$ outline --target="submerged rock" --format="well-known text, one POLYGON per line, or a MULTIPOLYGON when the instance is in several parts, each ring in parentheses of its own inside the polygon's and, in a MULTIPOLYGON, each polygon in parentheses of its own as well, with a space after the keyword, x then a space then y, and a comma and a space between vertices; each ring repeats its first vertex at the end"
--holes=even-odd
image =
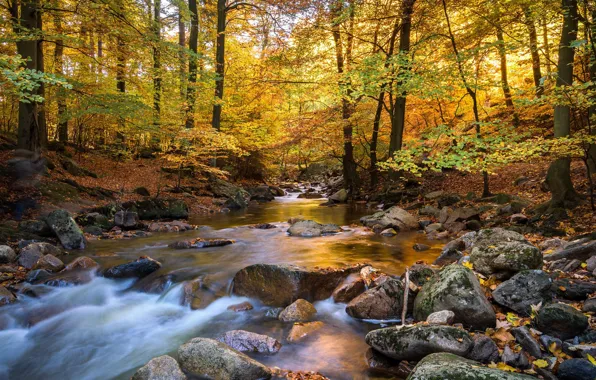
POLYGON ((495 301, 501 305, 509 308, 524 316, 530 316, 531 312, 531 305, 545 304, 551 301, 552 297, 552 293, 551 289, 552 281, 548 274, 540 270, 530 270, 528 271, 523 271, 517 274, 510 279, 502 283, 493 291, 492 295, 495 301))
POLYGON ((401 318, 403 306, 404 290, 401 281, 396 279, 389 279, 382 284, 366 291, 351 301, 346 307, 347 314, 354 318, 363 319, 368 319, 385 320, 401 318))
POLYGON ((179 359, 182 369, 188 373, 197 376, 205 376, 216 379, 247 380, 267 379, 271 378, 271 373, 270 369, 251 358, 229 347, 225 344, 212 339, 202 338, 195 338, 179 347, 178 351, 179 359))
POLYGON ((66 210, 55 210, 47 216, 46 221, 49 226, 57 237, 64 248, 69 250, 76 249, 84 249, 86 245, 86 241, 82 232, 74 220, 66 210))
POLYGON ((187 378, 180 368, 176 360, 170 356, 166 355, 151 359, 147 364, 139 369, 133 376, 131 380, 186 380, 187 378))
POLYGON ((294 323, 287 337, 287 341, 292 342, 297 342, 303 340, 307 338, 317 331, 324 327, 323 322, 317 321, 313 322, 308 322, 304 323, 300 322, 294 323))
POLYGON ((311 269, 290 265, 256 264, 246 267, 235 274, 233 281, 233 293, 237 295, 256 298, 268 306, 287 306, 297 299, 301 298, 311 302, 329 298, 337 286, 351 273, 361 268, 357 267, 342 269, 311 269))
POLYGON ((580 334, 588 328, 588 318, 578 310, 568 305, 559 303, 554 303, 542 307, 539 312, 536 318, 536 324, 538 329, 542 332, 547 334, 564 340, 572 338, 580 334))
POLYGON ((367 344, 384 355, 397 360, 411 360, 416 361, 421 359, 430 354, 440 352, 448 352, 456 355, 463 356, 469 352, 473 345, 472 337, 465 330, 447 326, 426 326, 421 325, 409 327, 391 327, 374 330, 368 333, 365 339, 367 344))
POLYGON ((455 321, 463 324, 473 329, 483 330, 489 327, 494 327, 496 323, 496 316, 491 304, 487 300, 477 278, 472 271, 465 267, 457 264, 453 264, 446 267, 431 278, 422 288, 416 297, 414 304, 414 317, 418 320, 424 321, 433 312, 444 310, 452 310, 455 314, 455 321))
POLYGON ((240 352, 251 352, 269 354, 276 354, 281 348, 281 343, 275 339, 268 336, 242 330, 234 330, 224 333, 215 339, 240 352))
POLYGON ((290 236, 311 237, 314 237, 331 234, 338 233, 342 231, 340 227, 334 224, 321 224, 311 220, 302 220, 304 221, 299 221, 291 225, 287 232, 288 232, 290 236))
POLYGON ((494 368, 484 367, 477 362, 462 358, 456 355, 448 353, 435 353, 427 356, 418 363, 407 380, 441 380, 445 379, 470 380, 535 380, 536 378, 531 376, 518 373, 504 371, 494 368))
POLYGON ((302 299, 298 299, 293 303, 285 308, 280 314, 278 318, 284 322, 304 322, 310 320, 318 312, 315 308, 311 303, 307 301, 302 299))
POLYGON ((197 238, 195 239, 175 242, 168 245, 169 248, 180 249, 203 248, 215 247, 219 247, 229 245, 235 243, 235 240, 225 239, 207 239, 197 238))
POLYGON ((366 226, 371 228, 378 225, 381 230, 392 228, 402 231, 419 229, 419 224, 417 218, 405 210, 395 206, 394 206, 385 211, 381 211, 369 216, 365 216, 360 219, 361 223, 366 226))
POLYGON ((115 278, 119 279, 126 278, 142 278, 152 273, 161 267, 161 263, 147 256, 143 256, 136 260, 128 263, 115 266, 108 269, 102 275, 107 278, 115 278))

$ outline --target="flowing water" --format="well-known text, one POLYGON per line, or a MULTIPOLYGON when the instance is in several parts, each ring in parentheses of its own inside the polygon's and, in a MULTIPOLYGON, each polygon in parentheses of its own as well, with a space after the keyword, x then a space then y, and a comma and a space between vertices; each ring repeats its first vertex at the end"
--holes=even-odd
POLYGON ((272 336, 284 344, 278 354, 270 356, 254 355, 256 359, 269 366, 295 370, 319 371, 333 379, 372 379, 376 376, 366 371, 364 334, 368 331, 379 327, 380 323, 353 320, 344 312, 345 304, 336 304, 331 300, 316 302, 317 318, 325 323, 324 328, 305 341, 292 344, 285 341, 290 325, 264 316, 268 308, 257 301, 228 295, 229 286, 236 271, 246 266, 257 263, 281 263, 326 267, 368 262, 390 274, 401 274, 406 266, 420 260, 432 261, 440 252, 441 242, 427 242, 424 234, 413 232, 391 237, 375 236, 357 225, 361 216, 375 212, 362 205, 340 205, 336 207, 320 207, 321 200, 296 199, 295 195, 289 195, 244 211, 195 217, 190 222, 205 226, 185 233, 162 233, 139 239, 93 241, 83 254, 92 258, 105 267, 133 260, 145 254, 164 264, 160 270, 135 284, 131 281, 117 281, 97 277, 85 285, 37 290, 47 293, 39 298, 20 297, 20 302, 0 309, 0 362, 0 379, 129 379, 136 369, 152 358, 167 353, 175 356, 178 346, 193 337, 214 337, 223 332, 234 329, 242 329, 272 336), (181 290, 180 281, 207 275, 217 299, 204 309, 194 310, 180 305, 181 290), (298 215, 324 223, 337 223, 348 230, 337 235, 312 238, 289 237, 286 233, 288 218, 298 215), (167 247, 169 243, 194 237, 235 239, 236 243, 229 246, 195 250, 174 250, 167 247), (256 308, 247 312, 231 312, 226 307, 249 300, 256 308), (249 223, 274 223, 278 228, 265 230, 248 228, 249 223), (150 293, 138 291, 147 288, 168 273, 173 274, 150 293), (411 247, 416 243, 425 243, 433 246, 429 251, 417 252, 411 247))

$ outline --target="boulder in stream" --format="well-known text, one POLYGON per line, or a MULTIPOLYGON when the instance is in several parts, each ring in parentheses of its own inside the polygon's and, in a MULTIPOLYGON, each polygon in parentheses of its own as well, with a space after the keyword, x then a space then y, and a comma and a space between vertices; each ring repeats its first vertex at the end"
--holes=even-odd
POLYGON ((492 295, 495 301, 499 304, 509 308, 525 316, 530 316, 532 305, 546 304, 552 300, 552 281, 548 274, 540 270, 523 271, 517 274, 510 279, 502 283, 493 291, 492 295))
POLYGON ((389 279, 382 284, 366 291, 351 301, 346 307, 347 314, 354 318, 363 319, 386 320, 397 319, 401 317, 403 306, 404 291, 402 281, 395 279, 389 279))
POLYGON ((313 305, 309 302, 302 299, 298 299, 293 303, 285 308, 279 315, 279 320, 286 322, 305 322, 311 320, 313 316, 318 312, 313 305))
POLYGON ((187 378, 185 374, 181 370, 179 365, 175 359, 168 355, 165 355, 151 359, 145 366, 142 367, 133 375, 131 380, 186 380, 187 378))
POLYGON ((114 278, 118 279, 129 278, 142 278, 156 271, 161 267, 161 263, 147 256, 143 256, 134 261, 112 267, 103 272, 103 276, 107 278, 114 278))
POLYGON ((432 353, 442 352, 446 352, 461 356, 465 356, 469 352, 473 345, 473 339, 466 330, 448 326, 432 326, 416 325, 418 326, 391 327, 374 330, 368 333, 365 339, 367 344, 384 355, 397 360, 410 360, 417 361, 432 353))
POLYGON ((402 231, 419 229, 418 219, 407 211, 396 206, 394 206, 385 211, 380 211, 372 215, 365 216, 360 219, 361 223, 368 227, 380 226, 379 229, 382 230, 389 228, 393 228, 402 231))
POLYGON ((86 245, 86 241, 82 232, 74 220, 66 210, 56 210, 47 215, 46 222, 60 241, 64 248, 69 250, 76 249, 84 249, 86 245))
POLYGON ((344 269, 309 269, 292 265, 256 264, 246 267, 235 274, 233 281, 233 293, 237 295, 256 298, 268 306, 287 306, 297 299, 301 298, 311 302, 325 299, 330 297, 336 287, 351 273, 358 271, 361 267, 351 267, 344 269))
POLYGON ((205 376, 216 379, 243 380, 248 380, 267 379, 271 378, 271 372, 269 368, 244 354, 231 348, 225 344, 212 339, 202 338, 193 338, 188 342, 179 347, 178 352, 179 359, 182 369, 186 372, 194 376, 205 376))
POLYGON ((268 354, 276 354, 281 348, 281 343, 272 337, 243 330, 234 330, 224 333, 215 339, 240 352, 250 352, 268 354))
POLYGON ((234 240, 226 239, 207 239, 197 238, 195 239, 175 242, 168 245, 169 248, 180 249, 202 248, 219 247, 229 245, 234 243, 234 240))
POLYGON ((65 268, 64 263, 59 259, 51 254, 47 254, 39 259, 33 267, 33 269, 42 269, 46 270, 50 272, 58 272, 65 268))
POLYGON ((321 224, 317 222, 310 220, 302 220, 304 221, 299 221, 291 225, 287 232, 290 236, 309 237, 315 237, 332 234, 338 233, 342 231, 338 225, 332 224, 321 224))
POLYGON ((542 307, 539 312, 536 318, 536 324, 538 329, 542 332, 563 340, 570 339, 580 334, 587 329, 589 325, 587 317, 578 310, 568 305, 560 303, 554 303, 542 307))

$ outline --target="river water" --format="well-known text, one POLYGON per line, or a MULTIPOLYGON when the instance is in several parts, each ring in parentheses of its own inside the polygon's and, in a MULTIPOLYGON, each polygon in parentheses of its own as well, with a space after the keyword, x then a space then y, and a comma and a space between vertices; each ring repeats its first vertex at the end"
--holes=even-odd
POLYGON ((192 223, 202 225, 198 230, 181 233, 159 233, 146 238, 93 241, 83 254, 97 261, 104 267, 130 261, 146 254, 164 264, 159 271, 135 284, 131 281, 116 281, 98 277, 84 285, 52 289, 39 298, 20 297, 20 303, 0 308, 0 324, 5 326, 0 333, 0 379, 54 380, 75 379, 129 379, 136 369, 154 357, 168 353, 174 356, 178 346, 193 337, 214 337, 227 330, 242 329, 272 336, 284 344, 278 355, 251 355, 268 366, 297 370, 318 371, 333 379, 377 379, 376 374, 368 372, 365 357, 364 334, 382 324, 353 320, 344 312, 345 304, 336 304, 331 300, 316 302, 317 320, 324 321, 325 327, 300 343, 288 343, 285 339, 291 325, 264 316, 267 309, 257 301, 228 295, 229 286, 236 271, 248 265, 259 263, 281 263, 326 267, 368 262, 390 274, 401 274, 407 266, 419 260, 431 261, 438 256, 442 243, 426 241, 424 234, 413 232, 391 237, 373 235, 358 225, 359 217, 375 212, 364 205, 340 205, 336 207, 320 207, 321 200, 296 199, 295 193, 243 211, 190 218, 192 223), (324 223, 336 223, 348 230, 337 235, 314 238, 289 237, 286 233, 288 218, 299 215, 324 223), (181 293, 180 281, 207 275, 214 301, 205 308, 193 311, 179 304, 181 293), (194 237, 235 239, 235 244, 222 247, 194 250, 174 250, 167 247, 169 243, 194 237), (248 300, 256 307, 247 312, 231 312, 226 307, 248 300), (173 274, 151 293, 136 290, 149 287, 153 280, 169 273, 173 274), (253 223, 274 223, 278 228, 264 230, 248 228, 253 223), (417 252, 411 247, 416 243, 425 243, 433 246, 429 251, 417 252))

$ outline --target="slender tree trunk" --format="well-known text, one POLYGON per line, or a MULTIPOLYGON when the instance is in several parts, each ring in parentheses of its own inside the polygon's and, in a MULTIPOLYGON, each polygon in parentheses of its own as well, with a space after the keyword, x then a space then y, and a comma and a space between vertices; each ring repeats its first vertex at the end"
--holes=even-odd
MULTIPOLYGON (((47 128, 45 107, 45 100, 38 104, 39 109, 38 112, 39 136, 42 149, 47 146, 48 138, 48 132, 47 128)), ((43 48, 43 39, 36 40, 37 56, 37 72, 45 72, 45 68, 43 48)), ((38 0, 37 6, 36 19, 37 27, 41 33, 43 29, 43 25, 41 5, 38 0)), ((40 83, 36 93, 42 98, 45 99, 45 87, 44 83, 40 83)))
POLYGON ((378 182, 379 171, 377 167, 377 160, 378 138, 385 94, 385 92, 381 91, 377 105, 374 118, 372 136, 370 146, 370 167, 369 171, 370 175, 370 184, 372 190, 377 186, 378 182))
MULTIPOLYGON (((575 50, 570 44, 577 39, 578 15, 577 0, 563 0, 562 2, 564 17, 561 38, 559 47, 558 74, 556 83, 557 87, 570 86, 573 81, 573 65, 575 54, 575 50)), ((574 189, 570 173, 570 158, 561 158, 554 161, 549 168, 546 179, 552 195, 551 199, 550 208, 569 207, 574 205, 578 200, 578 195, 574 189)), ((554 137, 565 137, 570 135, 570 108, 566 105, 557 105, 554 109, 554 137)))
MULTIPOLYGON (((56 96, 57 98, 57 106, 58 136, 58 140, 65 144, 68 140, 68 122, 66 118, 67 107, 65 89, 58 87, 56 96)), ((63 53, 63 41, 61 35, 64 34, 60 12, 55 12, 53 20, 56 33, 61 36, 56 41, 54 53, 54 69, 56 74, 60 76, 64 76, 63 53)), ((58 2, 54 5, 58 8, 58 2)))
POLYGON ((197 67, 197 57, 196 57, 198 46, 198 15, 197 0, 190 0, 188 1, 191 20, 189 42, 189 49, 193 52, 189 55, 188 62, 188 83, 186 91, 186 98, 187 108, 185 124, 186 128, 194 128, 194 117, 196 97, 197 67))
POLYGON ((161 31, 161 18, 160 14, 161 10, 161 0, 155 0, 154 3, 153 26, 154 32, 153 61, 153 85, 154 89, 153 98, 154 122, 156 126, 160 124, 162 80, 161 77, 161 60, 160 53, 161 31))
MULTIPOLYGON (((38 29, 38 18, 37 14, 39 6, 39 0, 23 0, 20 4, 20 8, 16 1, 12 3, 11 14, 13 22, 13 27, 16 33, 19 37, 16 43, 17 53, 21 56, 27 59, 25 67, 31 70, 38 70, 40 67, 38 59, 38 40, 20 37, 20 35, 29 33, 29 31, 38 29)), ((38 102, 20 102, 18 116, 18 147, 40 153, 43 143, 39 114, 40 106, 38 102)))
POLYGON ((517 125, 518 123, 517 117, 508 80, 507 57, 504 38, 502 30, 499 26, 496 31, 497 38, 498 42, 498 51, 500 59, 501 84, 504 96, 505 103, 508 110, 513 114, 514 124, 517 125))
MULTIPOLYGON (((591 50, 589 71, 590 75, 590 80, 593 84, 591 89, 596 92, 596 18, 596 7, 592 11, 590 29, 591 27, 590 40, 590 44, 591 50)), ((588 151, 587 163, 591 173, 596 173, 596 145, 591 144, 588 151)), ((592 104, 589 108, 588 113, 589 118, 588 123, 590 129, 589 131, 592 135, 596 135, 596 104, 592 104)), ((596 102, 596 99, 592 99, 592 102, 596 102)))
POLYGON ((545 16, 542 20, 543 44, 544 56, 545 54, 546 67, 547 73, 551 73, 551 60, 549 44, 548 29, 548 24, 545 16))
POLYGON ((224 93, 225 58, 225 37, 227 9, 226 6, 226 0, 217 0, 217 26, 216 49, 216 72, 215 95, 215 102, 213 107, 212 126, 214 129, 219 130, 221 126, 222 105, 224 93))
POLYGON ((402 13, 400 29, 400 36, 399 51, 403 64, 400 68, 398 73, 397 90, 396 96, 393 107, 391 121, 392 126, 389 149, 390 158, 394 153, 402 148, 403 135, 405 126, 406 106, 406 102, 407 92, 399 88, 404 83, 399 77, 407 73, 410 69, 409 56, 410 50, 411 28, 411 21, 414 5, 416 0, 402 0, 402 13))
POLYGON ((537 97, 541 97, 544 92, 544 87, 541 82, 542 78, 537 38, 537 33, 532 14, 528 6, 524 4, 523 9, 525 19, 525 23, 527 27, 529 36, 531 57, 532 61, 532 67, 533 77, 535 88, 535 92, 537 97))
POLYGON ((186 59, 185 55, 186 35, 185 26, 181 11, 179 8, 178 23, 178 32, 179 54, 179 66, 180 94, 183 98, 187 90, 186 89, 187 76, 186 69, 186 59))

